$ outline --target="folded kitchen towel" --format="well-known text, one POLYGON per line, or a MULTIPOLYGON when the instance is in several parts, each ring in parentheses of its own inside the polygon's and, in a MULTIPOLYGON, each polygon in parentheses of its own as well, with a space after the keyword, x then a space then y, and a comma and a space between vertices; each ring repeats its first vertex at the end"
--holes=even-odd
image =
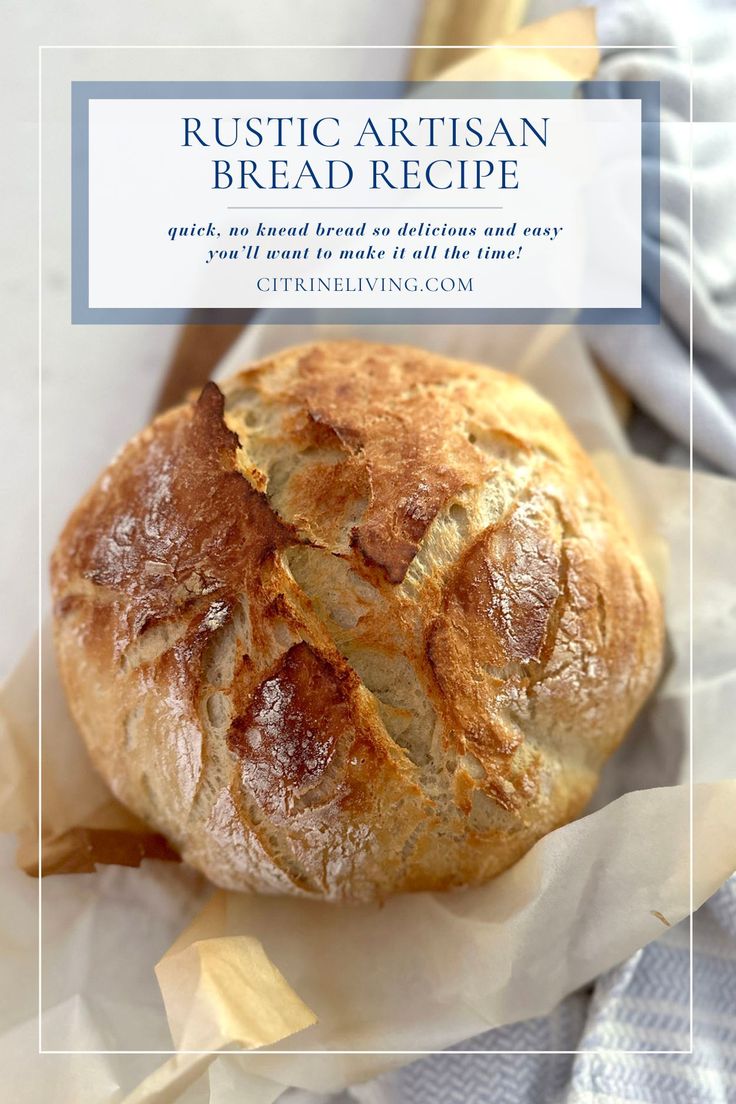
MULTIPOLYGON (((693 359, 693 444, 696 457, 723 472, 736 476, 736 64, 736 8, 731 0, 687 4, 680 0, 602 0, 597 7, 597 29, 603 52, 599 77, 610 80, 654 80, 660 82, 662 126, 660 163, 661 217, 659 228, 651 227, 650 248, 660 247, 662 324, 653 326, 587 326, 586 340, 641 407, 682 445, 689 441, 690 227, 690 180, 693 185, 692 313, 693 359), (693 81, 693 123, 690 127, 690 77, 693 81)), ((558 5, 540 2, 546 12, 558 5)), ((658 289, 650 286, 648 293, 655 299, 658 289)))

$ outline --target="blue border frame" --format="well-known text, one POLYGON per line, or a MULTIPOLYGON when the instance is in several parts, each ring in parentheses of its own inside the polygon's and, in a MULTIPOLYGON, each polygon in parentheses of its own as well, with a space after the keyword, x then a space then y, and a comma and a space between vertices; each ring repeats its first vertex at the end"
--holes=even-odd
POLYGON ((660 89, 657 81, 521 82, 429 82, 418 86, 404 82, 266 81, 211 82, 189 81, 75 81, 71 83, 71 155, 72 191, 71 246, 72 269, 71 324, 226 324, 250 322, 255 312, 268 323, 429 324, 445 323, 458 324, 659 324, 660 316, 660 89), (490 98, 497 99, 627 98, 640 100, 642 124, 641 258, 641 307, 635 308, 538 309, 534 308, 263 308, 89 308, 89 100, 94 99, 251 98, 328 99, 436 98, 439 92, 444 99, 490 98))

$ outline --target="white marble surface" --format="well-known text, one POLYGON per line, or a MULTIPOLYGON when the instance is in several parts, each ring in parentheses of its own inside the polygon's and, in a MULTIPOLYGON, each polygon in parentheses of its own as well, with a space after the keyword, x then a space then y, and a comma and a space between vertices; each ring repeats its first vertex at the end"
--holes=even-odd
MULTIPOLYGON (((0 79, 5 106, 6 149, 11 155, 4 171, 2 300, 5 355, 0 423, 4 452, 0 473, 0 509, 3 520, 0 571, 4 583, 2 629, 0 633, 0 678, 11 669, 35 628, 38 612, 38 222, 37 167, 38 46, 141 45, 234 46, 409 44, 414 41, 422 0, 271 0, 267 3, 211 0, 206 4, 179 0, 120 0, 67 2, 6 0, 0 79)), ((50 548, 68 511, 118 446, 148 419, 176 333, 167 326, 72 327, 69 323, 69 138, 67 78, 243 77, 314 76, 314 66, 299 51, 275 54, 268 50, 117 50, 114 54, 80 49, 76 51, 43 50, 44 119, 43 124, 42 414, 40 431, 42 459, 42 577, 50 548)), ((405 50, 324 51, 319 63, 320 76, 386 79, 404 74, 405 50)))

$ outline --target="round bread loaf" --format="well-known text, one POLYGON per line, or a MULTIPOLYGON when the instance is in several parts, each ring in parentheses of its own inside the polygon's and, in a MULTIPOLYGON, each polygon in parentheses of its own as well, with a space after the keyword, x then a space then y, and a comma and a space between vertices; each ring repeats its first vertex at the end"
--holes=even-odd
POLYGON ((619 743, 658 677, 663 639, 661 601, 627 526, 584 452, 553 409, 517 377, 410 348, 339 341, 290 349, 251 367, 159 418, 125 447, 72 515, 55 550, 52 567, 56 649, 69 703, 98 769, 121 801, 166 835, 186 859, 218 885, 236 890, 297 894, 340 901, 380 899, 396 891, 435 890, 480 883, 506 869, 546 833, 579 814, 592 793, 603 761, 619 743))

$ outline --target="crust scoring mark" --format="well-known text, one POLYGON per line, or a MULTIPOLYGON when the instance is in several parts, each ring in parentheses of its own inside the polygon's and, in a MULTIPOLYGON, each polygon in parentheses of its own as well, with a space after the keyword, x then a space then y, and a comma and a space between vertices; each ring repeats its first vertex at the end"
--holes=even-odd
POLYGON ((344 360, 317 347, 302 354, 294 365, 295 378, 269 396, 269 401, 281 401, 289 410, 295 405, 305 411, 309 420, 290 433, 292 444, 303 451, 303 439, 312 424, 316 446, 330 439, 339 442, 346 458, 338 468, 350 473, 356 499, 366 495, 352 530, 351 545, 369 565, 377 566, 392 584, 401 583, 433 519, 461 490, 482 481, 492 467, 487 456, 470 443, 462 427, 467 415, 461 403, 443 394, 443 404, 437 404, 437 393, 445 382, 439 375, 430 385, 418 386, 421 378, 415 358, 406 350, 403 360, 397 361, 396 349, 387 357, 380 348, 365 352, 356 375, 356 360, 344 360))

